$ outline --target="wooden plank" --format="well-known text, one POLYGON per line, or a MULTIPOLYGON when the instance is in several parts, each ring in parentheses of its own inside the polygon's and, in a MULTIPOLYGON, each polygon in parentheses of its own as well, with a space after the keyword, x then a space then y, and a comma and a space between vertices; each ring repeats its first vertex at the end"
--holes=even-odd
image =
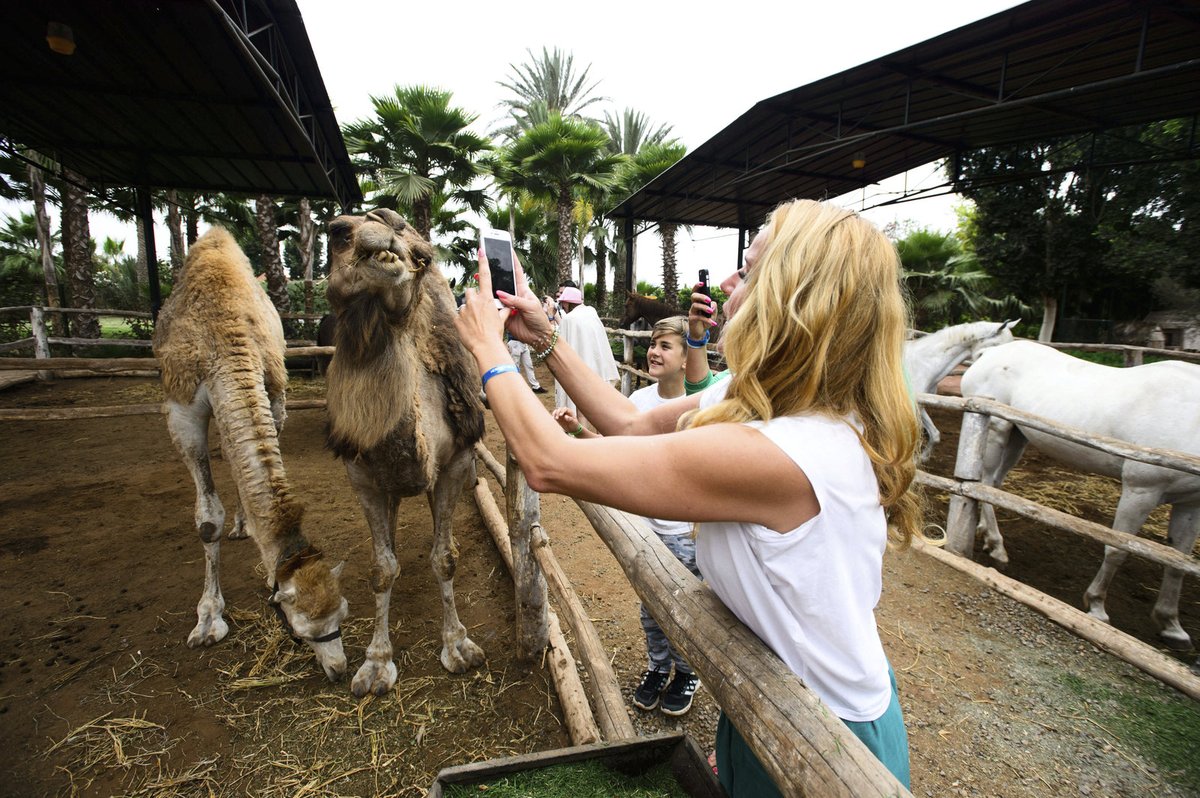
POLYGON ((575 500, 614 555, 638 595, 673 644, 684 655, 767 770, 785 796, 907 796, 911 795, 849 729, 747 628, 717 598, 709 588, 692 575, 650 531, 624 513, 603 506, 575 500))
POLYGON ((962 483, 918 470, 915 482, 954 495, 964 496, 1010 510, 1035 521, 1103 543, 1167 567, 1177 568, 1192 576, 1200 577, 1200 561, 1169 546, 1112 529, 1106 526, 1070 515, 996 488, 977 483, 962 483))
POLYGON ((940 396, 932 394, 920 394, 918 398, 919 404, 946 409, 954 409, 997 416, 1019 425, 1033 429, 1116 456, 1177 470, 1200 476, 1200 457, 1184 451, 1145 447, 1117 439, 1092 433, 1077 427, 1060 424, 1047 418, 1019 410, 990 399, 979 397, 964 398, 940 396))
POLYGON ((968 575, 1031 608, 1058 624, 1169 685, 1195 700, 1200 700, 1200 679, 1182 664, 1131 636, 1119 631, 1081 611, 987 567, 929 545, 915 541, 914 548, 924 554, 968 575))

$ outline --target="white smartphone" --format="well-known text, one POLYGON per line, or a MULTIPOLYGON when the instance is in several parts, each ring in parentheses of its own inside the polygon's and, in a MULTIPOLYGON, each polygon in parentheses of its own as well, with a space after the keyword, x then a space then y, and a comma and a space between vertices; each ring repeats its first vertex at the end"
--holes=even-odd
POLYGON ((503 291, 510 294, 516 294, 514 257, 511 236, 507 231, 484 228, 480 232, 480 241, 489 265, 493 291, 503 291))

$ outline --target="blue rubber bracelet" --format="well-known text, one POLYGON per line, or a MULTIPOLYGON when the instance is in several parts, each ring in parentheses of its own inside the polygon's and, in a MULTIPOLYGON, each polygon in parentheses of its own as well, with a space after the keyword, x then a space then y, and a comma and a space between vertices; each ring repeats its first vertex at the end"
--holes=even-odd
POLYGON ((500 374, 507 373, 518 373, 519 371, 515 364, 509 363, 496 366, 488 370, 483 374, 481 380, 482 386, 485 390, 487 384, 490 379, 500 374))
POLYGON ((710 338, 710 330, 706 330, 702 339, 694 340, 685 335, 686 344, 691 348, 702 348, 706 346, 710 338))

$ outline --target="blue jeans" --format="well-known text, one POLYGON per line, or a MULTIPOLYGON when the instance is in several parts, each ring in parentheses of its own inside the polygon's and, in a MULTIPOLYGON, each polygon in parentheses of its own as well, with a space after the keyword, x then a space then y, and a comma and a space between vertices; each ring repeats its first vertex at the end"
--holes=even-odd
MULTIPOLYGON (((765 769, 723 711, 719 719, 716 740, 716 750, 718 779, 731 798, 773 798, 782 796, 765 769)), ((885 713, 874 721, 864 722, 842 721, 893 774, 905 787, 910 789, 910 773, 907 735, 896 687, 894 673, 889 664, 889 673, 892 689, 892 699, 885 713)))
MULTIPOLYGON (((641 624, 646 638, 646 646, 650 669, 665 672, 670 671, 673 663, 677 673, 691 674, 694 670, 672 647, 671 643, 643 604, 640 611, 641 624)), ((696 565, 695 544, 694 538, 690 534, 674 535, 657 534, 659 538, 677 559, 695 575, 701 577, 696 565)))

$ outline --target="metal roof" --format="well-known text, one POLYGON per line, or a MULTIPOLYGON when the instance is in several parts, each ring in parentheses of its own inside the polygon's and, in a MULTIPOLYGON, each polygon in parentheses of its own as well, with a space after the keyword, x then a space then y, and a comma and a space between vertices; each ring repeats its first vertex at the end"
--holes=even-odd
POLYGON ((0 134, 9 146, 24 146, 42 152, 100 185, 160 187, 184 190, 335 198, 346 208, 362 199, 296 0, 57 0, 50 2, 5 3, 4 25, 0 27, 0 134), (71 56, 53 53, 46 42, 50 22, 69 25, 77 48, 71 56))
POLYGON ((1200 4, 1195 0, 1034 0, 881 58, 762 101, 610 212, 608 216, 738 228, 756 227, 775 205, 790 198, 832 198, 965 150, 1044 139, 1196 114, 1200 109, 1200 4))

